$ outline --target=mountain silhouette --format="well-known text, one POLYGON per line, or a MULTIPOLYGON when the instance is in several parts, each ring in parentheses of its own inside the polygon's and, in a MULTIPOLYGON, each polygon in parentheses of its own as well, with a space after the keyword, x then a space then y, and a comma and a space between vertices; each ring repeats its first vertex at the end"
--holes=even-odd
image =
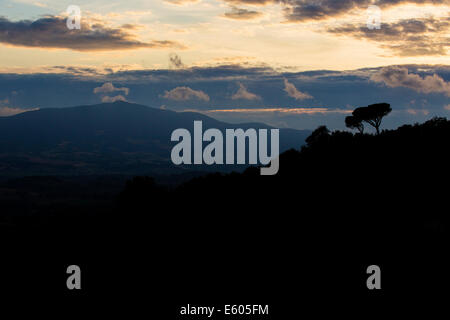
MULTIPOLYGON (((199 113, 170 111, 124 102, 65 108, 53 108, 32 111, 9 117, 0 117, 0 173, 21 175, 28 174, 71 174, 126 173, 139 174, 156 172, 161 173, 166 171, 172 173, 178 169, 170 163, 170 152, 174 144, 169 140, 174 129, 185 128, 192 132, 194 121, 200 119, 203 123, 203 129, 216 128, 220 130, 242 128, 268 129, 272 127, 259 123, 230 124, 219 121, 199 113)), ((280 129, 280 152, 293 148, 299 148, 311 132, 288 129, 280 129)), ((213 169, 220 170, 228 166, 222 166, 213 169)))

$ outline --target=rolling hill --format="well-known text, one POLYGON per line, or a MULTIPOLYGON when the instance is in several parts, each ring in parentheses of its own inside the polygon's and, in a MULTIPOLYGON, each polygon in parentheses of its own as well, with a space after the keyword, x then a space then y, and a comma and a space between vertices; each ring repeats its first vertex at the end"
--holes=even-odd
MULTIPOLYGON (((202 120, 204 131, 208 128, 226 129, 271 128, 267 125, 258 123, 228 124, 198 113, 186 112, 176 112, 123 102, 66 108, 51 108, 32 111, 9 117, 0 117, 0 175, 95 174, 121 174, 174 173, 200 169, 199 167, 176 167, 170 161, 170 152, 174 144, 170 139, 171 133, 178 128, 185 128, 192 132, 194 120, 202 120)), ((280 129, 280 152, 293 148, 299 148, 311 132, 289 129, 280 129)), ((212 167, 203 166, 201 170, 230 170, 230 166, 212 167)))

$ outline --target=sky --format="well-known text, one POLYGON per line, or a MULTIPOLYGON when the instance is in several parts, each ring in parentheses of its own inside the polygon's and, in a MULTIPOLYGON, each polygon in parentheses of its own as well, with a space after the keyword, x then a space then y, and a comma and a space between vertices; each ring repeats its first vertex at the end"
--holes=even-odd
POLYGON ((343 120, 355 107, 381 102, 390 102, 395 112, 386 121, 386 127, 395 127, 404 123, 420 122, 435 116, 448 116, 450 112, 450 61, 448 53, 450 42, 450 0, 139 0, 117 1, 95 0, 0 0, 0 116, 8 116, 27 110, 50 107, 64 107, 121 100, 178 111, 197 111, 228 122, 264 122, 277 127, 312 129, 323 124, 335 129, 344 129, 343 120), (76 23, 75 11, 67 11, 70 5, 80 9, 80 29, 69 29, 67 23, 76 23))

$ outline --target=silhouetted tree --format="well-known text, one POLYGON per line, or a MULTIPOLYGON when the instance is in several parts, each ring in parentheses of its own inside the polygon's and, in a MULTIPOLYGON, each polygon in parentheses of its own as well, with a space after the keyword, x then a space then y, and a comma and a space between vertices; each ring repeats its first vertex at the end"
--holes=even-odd
POLYGON ((354 116, 348 116, 345 118, 345 122, 346 126, 347 127, 351 129, 357 129, 362 135, 364 132, 364 125, 361 119, 357 118, 354 116))
POLYGON ((352 114, 355 118, 368 123, 376 129, 377 134, 379 134, 379 128, 381 124, 383 117, 389 114, 392 110, 390 104, 384 103, 378 103, 380 104, 375 104, 365 107, 361 107, 354 110, 352 114))
POLYGON ((315 143, 324 139, 325 138, 329 137, 330 133, 329 129, 325 126, 320 126, 312 132, 312 134, 306 139, 306 143, 310 146, 315 143))

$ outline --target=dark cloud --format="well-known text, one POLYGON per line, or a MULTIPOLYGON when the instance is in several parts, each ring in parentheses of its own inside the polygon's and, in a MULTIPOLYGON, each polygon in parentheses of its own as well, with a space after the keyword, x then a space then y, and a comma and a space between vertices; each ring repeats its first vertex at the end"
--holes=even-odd
POLYGON ((285 14, 287 19, 292 22, 301 22, 315 20, 323 20, 333 17, 337 17, 341 15, 351 13, 352 10, 363 10, 367 9, 369 5, 376 5, 382 8, 390 7, 403 4, 432 4, 437 5, 450 4, 450 0, 222 0, 230 4, 237 5, 255 5, 280 4, 284 7, 285 14))
POLYGON ((426 4, 441 5, 449 4, 450 2, 449 0, 373 0, 374 4, 377 5, 386 7, 391 6, 404 4, 408 3, 422 5, 426 4))
POLYGON ((262 13, 257 11, 249 10, 241 8, 235 7, 231 7, 231 11, 224 13, 224 17, 231 19, 240 20, 248 20, 255 19, 263 15, 262 14, 262 13))
POLYGON ((132 30, 140 29, 142 26, 134 24, 125 24, 121 25, 122 30, 123 29, 127 29, 132 30))
POLYGON ((89 24, 85 21, 82 25, 81 30, 68 30, 66 20, 62 17, 50 16, 33 21, 25 20, 14 22, 4 18, 0 18, 0 43, 16 46, 50 48, 61 48, 79 51, 94 51, 117 50, 124 50, 142 48, 161 48, 176 47, 181 48, 181 45, 172 41, 158 41, 142 42, 136 39, 135 36, 126 31, 130 27, 121 29, 108 27, 100 22, 89 24))
POLYGON ((338 0, 340 1, 332 0, 276 0, 285 5, 286 16, 289 21, 297 21, 322 20, 350 13, 353 10, 366 10, 371 5, 376 5, 381 8, 385 8, 403 4, 435 4, 433 5, 449 4, 450 0, 338 0))
POLYGON ((180 57, 176 54, 173 53, 169 55, 169 67, 175 69, 184 68, 185 66, 180 57))
POLYGON ((53 67, 49 67, 49 72, 61 72, 74 75, 75 76, 81 76, 86 75, 93 76, 98 75, 99 70, 95 68, 89 67, 84 67, 64 66, 51 66, 53 67))
POLYGON ((158 82, 162 81, 170 83, 176 83, 186 81, 187 79, 191 82, 231 81, 235 82, 241 80, 247 80, 252 79, 259 80, 263 78, 269 78, 278 74, 275 70, 267 66, 248 67, 244 65, 234 64, 232 65, 225 65, 209 67, 195 67, 179 69, 175 69, 143 70, 122 71, 114 73, 110 75, 114 81, 127 80, 134 80, 139 81, 144 78, 146 82, 158 82))
POLYGON ((297 21, 320 20, 350 12, 352 9, 363 7, 367 8, 371 4, 371 0, 319 0, 315 1, 307 0, 280 0, 286 7, 285 11, 287 19, 290 21, 297 21))
POLYGON ((280 2, 277 0, 222 0, 230 4, 239 5, 265 5, 280 2))
POLYGON ((450 45, 450 15, 449 17, 439 18, 405 19, 392 23, 382 23, 379 29, 370 29, 365 25, 361 25, 347 24, 343 26, 328 29, 327 32, 338 35, 349 36, 359 39, 365 39, 379 43, 384 48, 392 50, 397 54, 401 56, 443 55, 447 55, 447 49, 450 45))
MULTIPOLYGON (((344 111, 382 101, 390 102, 394 111, 387 120, 393 127, 408 122, 421 121, 419 117, 448 116, 448 111, 442 107, 449 105, 449 98, 446 94, 450 81, 450 65, 404 65, 385 68, 371 68, 343 71, 324 70, 301 72, 281 72, 265 67, 248 68, 241 65, 228 66, 157 70, 136 70, 109 72, 102 69, 91 76, 87 73, 80 77, 78 67, 51 68, 38 74, 0 74, 0 100, 8 99, 5 107, 26 108, 68 107, 79 105, 97 104, 102 99, 110 101, 125 98, 132 102, 158 108, 163 105, 168 109, 180 111, 195 109, 207 112, 220 109, 236 110, 236 112, 216 112, 209 114, 215 117, 236 122, 249 121, 259 121, 279 126, 283 122, 286 126, 298 128, 310 128, 324 123, 331 128, 345 128, 344 120, 345 116, 344 111), (261 100, 231 99, 240 88, 239 83, 245 84, 246 91, 261 97, 261 100), (300 92, 309 94, 312 99, 296 100, 287 94, 285 79, 300 92), (93 94, 93 88, 110 87, 103 84, 111 82, 117 90, 102 89, 100 94, 93 94), (129 88, 129 94, 125 95, 123 88, 129 88), (255 113, 256 109, 265 108, 263 112, 255 113), (419 110, 429 110, 426 116, 419 110), (324 108, 329 111, 324 113, 318 112, 324 108), (58 73, 48 74, 53 70, 58 70, 58 73), (244 113, 243 109, 251 110, 244 113), (426 100, 426 105, 420 102, 426 100), (309 108, 314 108, 311 114, 309 108)), ((295 91, 288 87, 294 97, 295 91)))

